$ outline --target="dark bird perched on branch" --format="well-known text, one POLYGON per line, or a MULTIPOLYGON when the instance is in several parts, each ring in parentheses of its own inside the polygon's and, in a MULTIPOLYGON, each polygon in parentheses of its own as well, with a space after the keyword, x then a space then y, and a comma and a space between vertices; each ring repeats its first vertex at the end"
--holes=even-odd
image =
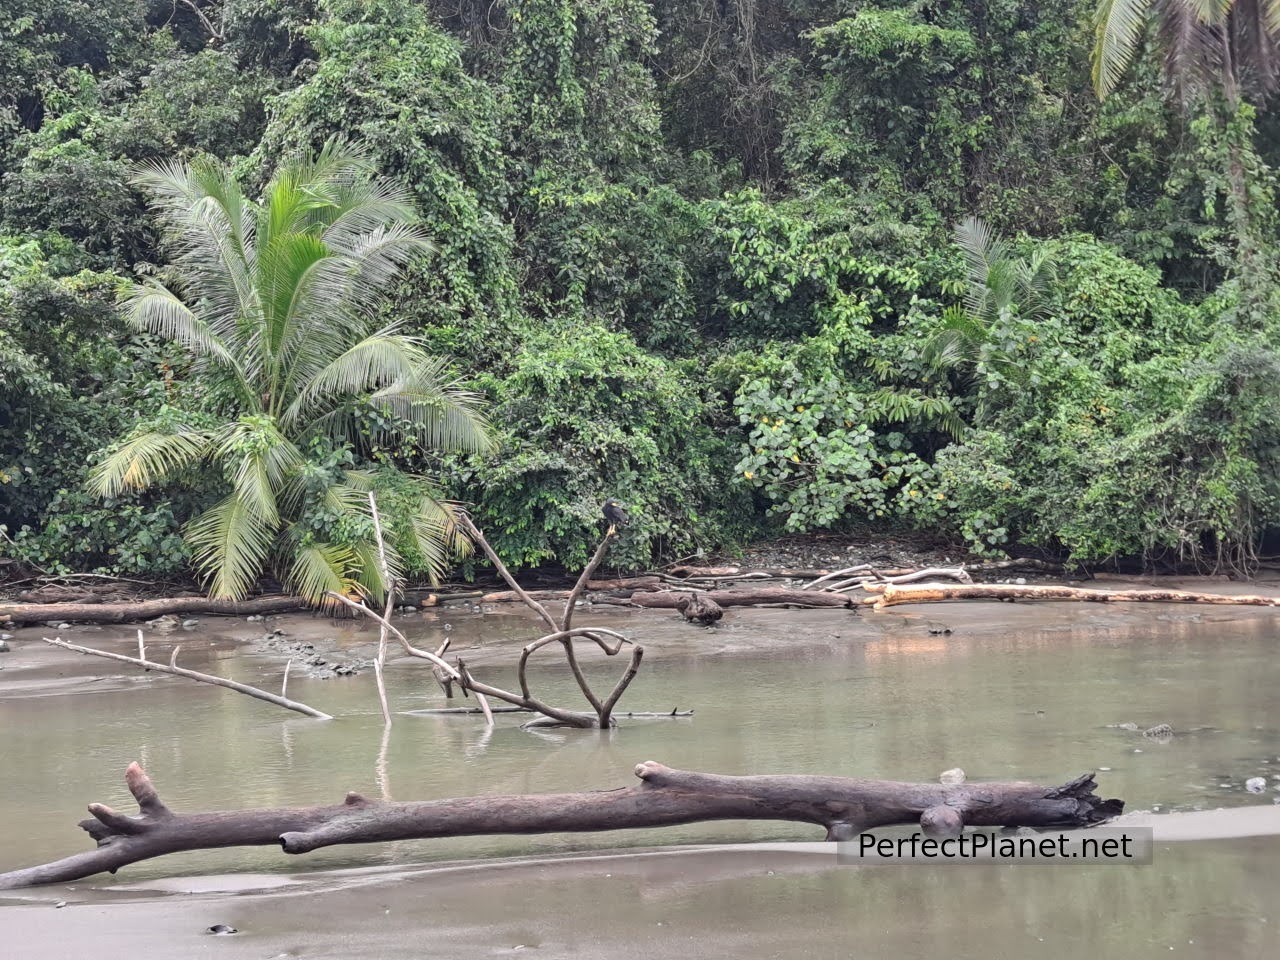
POLYGON ((602 510, 604 517, 610 525, 608 533, 611 535, 616 532, 616 527, 625 527, 629 525, 630 519, 624 508, 616 499, 610 498, 604 504, 602 510))

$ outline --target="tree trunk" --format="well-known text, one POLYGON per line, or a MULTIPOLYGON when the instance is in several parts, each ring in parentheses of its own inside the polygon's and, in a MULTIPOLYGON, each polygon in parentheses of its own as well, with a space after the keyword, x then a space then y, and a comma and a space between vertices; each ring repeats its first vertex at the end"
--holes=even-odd
MULTIPOLYGON (((990 584, 958 585, 931 584, 904 586, 890 584, 885 586, 879 596, 861 601, 874 604, 875 609, 907 603, 966 600, 1059 600, 1094 602, 1150 602, 1237 605, 1280 606, 1280 598, 1251 595, 1227 595, 1168 590, 1129 590, 1113 591, 1062 586, 990 584)), ((877 585, 869 584, 867 590, 877 591, 877 585)))
POLYGON ((675 770, 649 760, 634 768, 641 783, 630 788, 569 794, 477 797, 414 802, 372 801, 352 793, 340 804, 320 807, 175 814, 164 805, 143 769, 134 762, 124 774, 142 815, 131 818, 96 802, 88 807, 93 817, 79 823, 99 844, 97 849, 44 865, 0 873, 0 889, 70 881, 178 851, 248 845, 280 845, 285 853, 302 854, 328 845, 490 834, 528 834, 660 827, 715 820, 775 820, 812 823, 825 828, 827 840, 848 840, 872 827, 919 822, 930 835, 955 834, 964 826, 1081 826, 1104 821, 1122 812, 1123 802, 1095 797, 1093 775, 1084 775, 1056 789, 1022 782, 946 785, 814 776, 724 776, 675 770))
MULTIPOLYGON (((853 607, 856 602, 845 596, 814 591, 762 586, 763 587, 723 590, 717 590, 708 594, 720 607, 772 604, 783 604, 801 607, 853 607)), ((631 599, 631 603, 639 607, 679 609, 680 600, 689 598, 689 592, 669 591, 636 593, 631 599)))
POLYGON ((262 597, 242 601, 216 600, 197 596, 158 599, 132 602, 89 604, 75 603, 0 603, 0 621, 13 621, 19 624, 45 623, 66 621, 100 623, 117 623, 142 621, 169 614, 261 615, 308 609, 308 603, 301 597, 278 596, 262 597))

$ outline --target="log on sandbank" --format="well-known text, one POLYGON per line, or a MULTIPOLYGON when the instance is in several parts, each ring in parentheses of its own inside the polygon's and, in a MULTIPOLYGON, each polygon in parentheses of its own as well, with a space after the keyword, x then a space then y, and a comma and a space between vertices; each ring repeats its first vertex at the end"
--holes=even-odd
MULTIPOLYGON (((1033 600, 1056 601, 1184 603, 1226 605, 1280 606, 1280 598, 1254 595, 1232 595, 1170 590, 1143 589, 1139 590, 1107 590, 1048 585, 982 584, 968 585, 930 584, 906 586, 884 585, 878 596, 861 600, 865 604, 873 604, 876 609, 907 603, 940 602, 967 600, 1033 600)), ((876 584, 868 584, 867 589, 874 592, 880 589, 876 584)))
POLYGON ((55 623, 64 621, 98 623, 122 623, 149 620, 163 615, 195 613, 223 615, 261 615, 295 611, 308 608, 307 601, 300 597, 282 596, 261 597, 242 601, 218 600, 197 596, 127 602, 91 604, 77 603, 0 603, 0 621, 12 621, 19 624, 55 623))
MULTIPOLYGON (((857 602, 843 595, 776 587, 763 587, 716 590, 706 594, 720 606, 787 605, 811 608, 827 607, 854 608, 857 602)), ((634 594, 630 600, 633 605, 647 608, 678 609, 682 600, 687 600, 690 594, 686 591, 661 591, 634 594)))
POLYGON ((414 802, 372 801, 353 793, 331 806, 178 814, 168 810, 140 765, 132 763, 124 776, 141 812, 134 818, 97 803, 88 805, 92 817, 78 824, 98 842, 98 848, 44 865, 0 873, 0 889, 72 881, 169 853, 222 847, 280 845, 285 853, 300 854, 330 845, 475 835, 605 831, 719 820, 775 820, 812 823, 825 828, 827 840, 847 840, 869 829, 893 824, 918 823, 935 836, 940 828, 954 834, 963 826, 1079 827, 1101 822, 1122 813, 1123 801, 1097 798, 1092 774, 1053 788, 1022 782, 946 785, 814 776, 727 776, 675 770, 651 761, 638 764, 634 772, 641 782, 628 788, 566 794, 489 796, 414 802))
POLYGON ((669 577, 680 579, 714 579, 755 576, 762 578, 787 579, 809 579, 829 574, 828 569, 804 568, 757 568, 737 566, 705 567, 682 565, 669 568, 666 573, 669 577))

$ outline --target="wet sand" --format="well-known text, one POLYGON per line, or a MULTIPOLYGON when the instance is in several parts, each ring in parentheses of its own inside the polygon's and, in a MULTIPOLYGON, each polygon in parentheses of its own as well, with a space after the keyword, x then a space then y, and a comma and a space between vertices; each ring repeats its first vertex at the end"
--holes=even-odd
POLYGON ((1213 833, 1216 840, 1158 841, 1153 866, 838 866, 829 843, 753 845, 397 869, 329 871, 299 876, 230 875, 154 881, 101 891, 85 885, 22 892, 22 901, 0 899, 0 932, 22 960, 221 957, 235 960, 294 957, 379 960, 507 956, 558 958, 823 958, 908 956, 968 958, 1118 956, 1132 957, 1271 958, 1280 942, 1280 884, 1250 856, 1261 842, 1267 858, 1280 857, 1276 818, 1249 826, 1272 834, 1263 840, 1222 839, 1232 833, 1228 820, 1196 814, 1163 817, 1183 823, 1174 834, 1213 833), (232 925, 239 933, 219 937, 206 932, 214 924, 232 925), (1152 896, 1152 873, 1166 892, 1152 896))

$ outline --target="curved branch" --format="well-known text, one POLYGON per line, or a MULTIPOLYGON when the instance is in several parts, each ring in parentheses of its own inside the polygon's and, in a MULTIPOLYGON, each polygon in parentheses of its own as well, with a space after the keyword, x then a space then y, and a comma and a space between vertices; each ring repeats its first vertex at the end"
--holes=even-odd
POLYGON ((616 529, 610 527, 591 559, 580 575, 575 585, 567 598, 559 629, 566 631, 570 629, 576 603, 595 571, 603 560, 611 543, 617 536, 616 529))
POLYGON ((460 686, 464 691, 471 690, 480 695, 486 695, 542 714, 560 723, 577 728, 592 728, 598 726, 599 720, 597 715, 565 710, 545 703, 530 694, 517 694, 476 680, 470 673, 463 661, 459 659, 458 668, 461 675, 460 686))
POLYGON ((466 511, 459 511, 459 517, 463 528, 474 542, 478 543, 487 557, 503 578, 524 603, 540 617, 552 631, 562 629, 544 606, 532 598, 516 581, 506 566, 496 554, 466 511))
POLYGON ((637 674, 644 652, 643 646, 636 645, 633 650, 632 656, 627 669, 598 711, 602 728, 607 728, 611 722, 612 710, 637 674))

